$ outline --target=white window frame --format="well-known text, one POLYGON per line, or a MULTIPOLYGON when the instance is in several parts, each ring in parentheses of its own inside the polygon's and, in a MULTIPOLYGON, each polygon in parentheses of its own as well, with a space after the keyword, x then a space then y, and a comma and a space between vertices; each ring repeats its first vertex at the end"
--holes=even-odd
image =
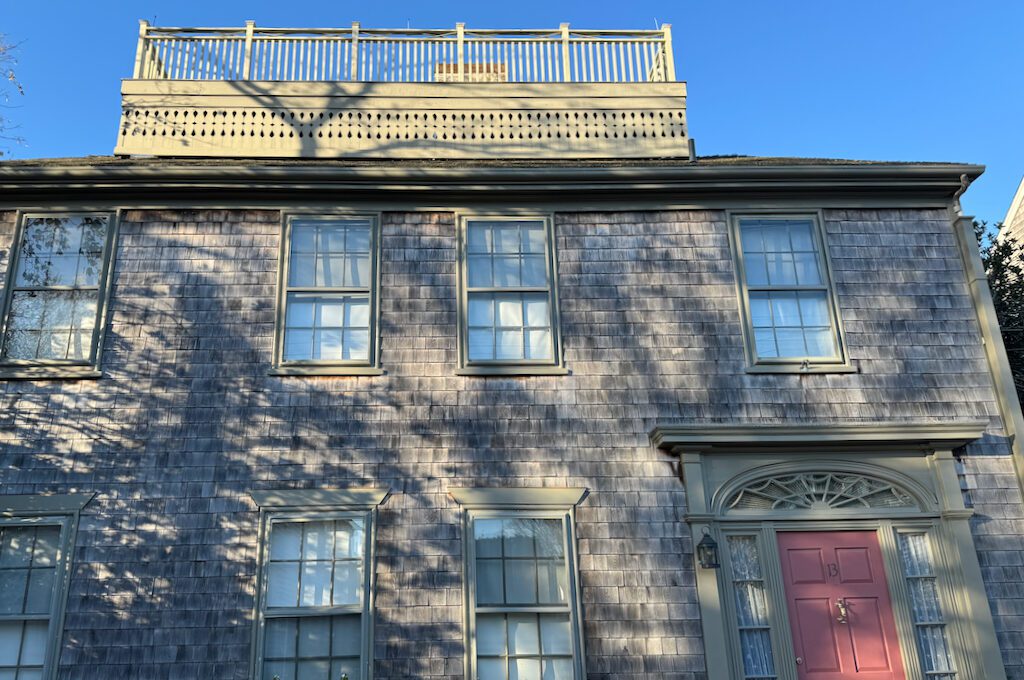
POLYGON ((361 615, 360 676, 362 680, 372 680, 373 660, 373 599, 375 579, 375 559, 374 548, 378 506, 388 495, 387 489, 352 489, 348 490, 296 490, 251 492, 260 510, 258 566, 258 583, 254 614, 252 666, 252 677, 259 680, 273 680, 263 676, 265 633, 267 618, 325 617, 357 613, 361 615), (362 600, 359 605, 337 605, 318 607, 304 607, 276 608, 267 616, 267 599, 270 541, 271 531, 274 523, 331 521, 338 519, 359 519, 364 521, 363 578, 362 600))
POLYGON ((451 489, 450 494, 465 508, 464 521, 465 604, 466 646, 466 680, 477 680, 476 617, 478 611, 476 593, 476 558, 474 524, 476 519, 556 519, 562 521, 569 597, 566 605, 514 607, 485 607, 484 613, 507 613, 511 610, 523 613, 568 613, 573 649, 573 673, 576 680, 586 679, 581 603, 575 531, 575 507, 586 495, 586 489, 451 489))
POLYGON ((369 212, 305 213, 295 211, 283 215, 279 264, 277 307, 275 326, 274 367, 271 373, 278 375, 357 375, 370 376, 381 375, 379 346, 380 326, 380 261, 381 241, 380 236, 382 217, 381 212, 369 212), (369 303, 369 322, 368 359, 336 360, 284 360, 286 337, 287 303, 289 292, 331 295, 340 294, 367 295, 369 303), (297 221, 320 221, 325 222, 368 221, 370 226, 369 285, 354 287, 293 286, 289 285, 293 224, 297 221))
POLYGON ((71 573, 71 566, 79 513, 93 497, 93 493, 75 493, 40 496, 28 495, 0 496, 0 526, 8 527, 55 526, 60 528, 50 612, 45 615, 5 614, 0 616, 2 621, 48 620, 47 639, 42 674, 43 680, 53 680, 57 675, 71 573))
POLYGON ((773 210, 769 211, 757 211, 727 212, 730 239, 736 271, 737 293, 741 314, 745 352, 748 364, 747 373, 807 373, 852 372, 856 371, 850 360, 833 280, 831 263, 824 225, 825 221, 822 211, 797 211, 773 210), (758 292, 788 292, 813 291, 824 292, 837 355, 833 357, 759 357, 754 336, 753 320, 751 316, 750 297, 751 290, 758 292), (751 287, 748 283, 741 234, 741 222, 746 219, 772 221, 809 220, 812 225, 812 234, 818 258, 818 265, 822 280, 822 284, 811 286, 789 285, 759 285, 751 287))
POLYGON ((458 321, 459 375, 559 375, 567 373, 564 364, 558 296, 558 271, 553 214, 531 213, 519 214, 512 210, 503 212, 481 212, 467 211, 458 215, 458 321), (469 332, 468 303, 469 295, 474 292, 499 293, 530 293, 547 294, 551 327, 552 355, 550 359, 499 359, 481 360, 469 358, 469 332), (537 222, 542 224, 545 235, 545 265, 547 273, 547 287, 470 287, 468 278, 469 268, 468 231, 471 222, 503 222, 537 222))

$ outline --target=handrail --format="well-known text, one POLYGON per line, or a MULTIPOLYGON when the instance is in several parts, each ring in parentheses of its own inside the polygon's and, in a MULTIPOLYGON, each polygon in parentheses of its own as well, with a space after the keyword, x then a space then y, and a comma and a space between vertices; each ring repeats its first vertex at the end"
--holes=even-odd
POLYGON ((151 27, 144 19, 141 23, 133 79, 433 82, 675 82, 671 43, 671 27, 667 23, 657 30, 576 30, 563 23, 558 29, 467 29, 460 23, 453 29, 363 29, 357 21, 349 28, 257 28, 251 20, 244 27, 214 28, 151 27))

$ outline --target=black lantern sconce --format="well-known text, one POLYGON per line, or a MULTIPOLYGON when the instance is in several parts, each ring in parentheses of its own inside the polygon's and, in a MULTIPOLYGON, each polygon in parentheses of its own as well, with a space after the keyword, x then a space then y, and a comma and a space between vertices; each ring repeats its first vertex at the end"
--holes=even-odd
POLYGON ((711 537, 708 527, 702 528, 703 536, 696 547, 696 554, 697 560, 701 568, 708 569, 716 569, 721 566, 719 562, 718 543, 711 537))

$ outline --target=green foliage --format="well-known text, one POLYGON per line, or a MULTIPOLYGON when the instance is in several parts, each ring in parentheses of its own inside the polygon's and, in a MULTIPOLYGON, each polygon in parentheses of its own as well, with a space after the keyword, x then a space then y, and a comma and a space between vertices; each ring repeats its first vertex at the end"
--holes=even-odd
POLYGON ((974 227, 1001 331, 1018 395, 1024 402, 1024 245, 1007 235, 999 236, 1000 223, 990 232, 985 222, 974 221, 974 227))

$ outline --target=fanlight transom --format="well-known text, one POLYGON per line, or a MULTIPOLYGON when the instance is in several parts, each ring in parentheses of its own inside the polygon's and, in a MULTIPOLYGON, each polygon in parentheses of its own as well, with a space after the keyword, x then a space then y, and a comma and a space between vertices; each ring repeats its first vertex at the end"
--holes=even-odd
POLYGON ((758 479, 745 485, 732 494, 725 503, 726 510, 835 510, 873 508, 879 509, 914 508, 918 505, 911 494, 891 482, 861 474, 837 472, 804 472, 800 473, 776 475, 758 479))

